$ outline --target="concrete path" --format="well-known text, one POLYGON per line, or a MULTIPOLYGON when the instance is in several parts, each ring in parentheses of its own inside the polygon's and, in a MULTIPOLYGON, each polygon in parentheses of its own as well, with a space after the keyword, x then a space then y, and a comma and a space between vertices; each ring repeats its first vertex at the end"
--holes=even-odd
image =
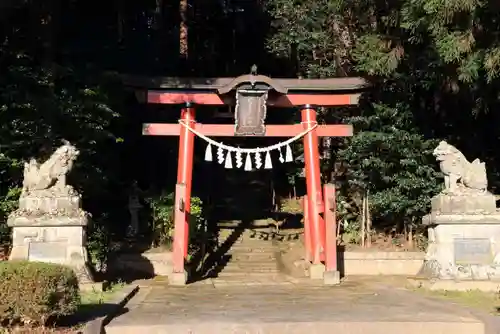
POLYGON ((411 292, 365 281, 348 281, 337 287, 325 287, 306 279, 285 285, 261 285, 219 286, 205 282, 183 287, 171 287, 162 282, 145 284, 137 296, 127 305, 128 311, 115 319, 106 328, 106 333, 113 334, 145 333, 152 334, 185 334, 189 333, 204 334, 248 333, 271 334, 317 333, 382 334, 396 333, 413 334, 431 333, 436 334, 495 334, 495 319, 487 316, 482 318, 470 310, 442 301, 427 298, 411 292))

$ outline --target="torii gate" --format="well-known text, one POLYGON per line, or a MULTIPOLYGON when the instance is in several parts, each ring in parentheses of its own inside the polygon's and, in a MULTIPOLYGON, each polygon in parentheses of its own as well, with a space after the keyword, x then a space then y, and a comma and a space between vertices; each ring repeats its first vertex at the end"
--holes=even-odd
MULTIPOLYGON (((173 251, 173 272, 169 279, 172 284, 184 284, 188 281, 185 269, 188 247, 188 217, 190 209, 194 144, 195 135, 219 147, 217 152, 219 163, 232 167, 231 153, 236 154, 237 167, 243 167, 242 154, 246 154, 245 169, 250 171, 251 154, 255 154, 255 163, 260 167, 260 153, 266 153, 266 165, 270 162, 269 151, 276 148, 280 150, 280 160, 284 162, 280 147, 261 149, 242 149, 225 146, 209 138, 214 137, 248 136, 285 137, 303 137, 307 194, 304 198, 304 228, 306 252, 305 257, 311 263, 311 278, 324 278, 326 283, 335 284, 339 283, 339 274, 337 268, 337 250, 335 212, 335 188, 331 184, 321 187, 319 149, 318 137, 339 137, 352 136, 353 130, 351 125, 338 124, 332 125, 317 125, 316 106, 341 106, 357 104, 361 93, 368 86, 363 78, 305 79, 272 79, 266 76, 256 74, 254 69, 252 74, 231 78, 163 78, 145 79, 130 77, 124 79, 126 85, 135 89, 138 99, 147 103, 177 105, 182 106, 179 124, 148 123, 143 125, 143 135, 158 136, 179 136, 179 150, 177 180, 175 199, 175 215, 173 251), (235 106, 235 124, 198 124, 195 119, 195 105, 224 105, 235 106), (299 107, 301 114, 301 124, 265 125, 267 106, 278 107, 299 107)), ((211 149, 207 149, 206 160, 212 160, 211 149)))

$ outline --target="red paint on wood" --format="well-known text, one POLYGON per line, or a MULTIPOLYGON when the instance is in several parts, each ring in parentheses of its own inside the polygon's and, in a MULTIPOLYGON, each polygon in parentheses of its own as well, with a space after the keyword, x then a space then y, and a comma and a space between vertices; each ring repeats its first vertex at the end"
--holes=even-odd
POLYGON ((312 261, 312 246, 310 226, 311 225, 309 220, 308 213, 308 200, 306 195, 302 199, 303 210, 304 228, 304 238, 305 250, 306 254, 305 255, 305 259, 308 263, 312 261))
MULTIPOLYGON (((277 107, 285 107, 309 105, 328 106, 334 106, 353 105, 358 103, 360 93, 348 94, 315 94, 294 94, 280 95, 275 97, 271 96, 268 98, 267 105, 277 107)), ((229 96, 220 96, 215 93, 183 92, 148 91, 147 96, 147 102, 155 104, 185 104, 187 103, 205 105, 224 105, 229 104, 234 105, 234 98, 229 96)))
POLYGON ((174 224, 173 257, 173 272, 178 273, 184 273, 184 263, 185 257, 184 253, 186 234, 187 236, 188 231, 186 228, 186 214, 185 207, 186 206, 182 207, 181 203, 185 203, 186 197, 186 188, 185 184, 176 184, 175 193, 175 201, 174 224))
POLYGON ((325 249, 325 266, 327 271, 337 271, 337 239, 336 235, 337 231, 336 214, 336 199, 335 186, 332 184, 324 184, 325 208, 325 228, 326 232, 325 249))
MULTIPOLYGON (((188 235, 188 219, 190 212, 191 193, 192 183, 193 160, 194 150, 194 134, 183 126, 180 130, 179 143, 178 169, 177 174, 177 184, 185 184, 185 209, 186 213, 184 221, 186 232, 184 235, 185 238, 184 243, 184 257, 187 257, 189 236, 188 235)), ((182 108, 181 115, 181 120, 191 126, 193 126, 195 122, 195 111, 193 107, 182 108)))
MULTIPOLYGON (((224 137, 230 137, 234 136, 234 125, 230 124, 209 124, 193 123, 192 128, 206 136, 213 137, 219 136, 224 137)), ((143 125, 143 135, 162 136, 178 136, 184 126, 177 124, 149 123, 143 125)), ((319 137, 343 137, 352 136, 353 132, 353 129, 351 125, 341 124, 337 124, 333 125, 319 125, 315 131, 319 137)), ((304 126, 300 124, 293 124, 291 125, 266 125, 266 137, 292 137, 304 131, 304 126)))
MULTIPOLYGON (((319 208, 323 205, 316 194, 321 193, 320 168, 318 137, 315 129, 304 136, 304 158, 307 190, 308 206, 308 216, 311 224, 312 240, 312 264, 320 264, 322 249, 324 249, 324 237, 321 230, 322 219, 320 216, 319 208)), ((306 108, 301 110, 302 123, 305 129, 310 124, 316 123, 316 111, 311 108, 306 108)))
POLYGON ((233 99, 221 97, 214 93, 197 93, 175 92, 148 91, 147 96, 147 103, 160 104, 184 104, 188 103, 204 105, 219 105, 232 104, 233 99))

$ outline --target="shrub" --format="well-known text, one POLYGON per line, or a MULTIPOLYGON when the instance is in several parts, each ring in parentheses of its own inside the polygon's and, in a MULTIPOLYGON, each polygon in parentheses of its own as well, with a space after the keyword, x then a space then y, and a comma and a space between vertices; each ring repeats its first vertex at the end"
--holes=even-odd
MULTIPOLYGON (((146 199, 152 210, 152 228, 153 232, 152 243, 153 247, 169 245, 172 243, 174 228, 174 223, 175 193, 167 193, 159 196, 146 199)), ((199 229, 203 220, 203 214, 202 209, 203 203, 199 197, 192 197, 190 206, 189 229, 189 235, 194 236, 199 229)))
POLYGON ((0 262, 0 320, 4 325, 20 323, 44 325, 48 320, 73 313, 76 309, 80 301, 77 278, 74 272, 69 268, 61 265, 36 262, 18 261, 6 262, 0 262))

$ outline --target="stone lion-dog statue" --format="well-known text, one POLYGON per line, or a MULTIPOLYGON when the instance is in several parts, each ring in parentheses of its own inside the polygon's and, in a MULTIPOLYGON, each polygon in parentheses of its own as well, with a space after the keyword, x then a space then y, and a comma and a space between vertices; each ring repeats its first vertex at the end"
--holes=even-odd
POLYGON ((79 154, 79 151, 73 145, 64 140, 64 144, 56 150, 48 160, 41 164, 38 163, 35 159, 31 159, 28 163, 25 163, 24 172, 23 193, 26 194, 31 192, 54 188, 60 190, 67 188, 66 177, 72 168, 75 161, 79 154))
POLYGON ((479 159, 475 159, 472 163, 468 161, 462 153, 456 148, 445 141, 441 141, 438 146, 434 149, 433 154, 440 165, 440 169, 444 175, 445 185, 444 192, 451 193, 462 192, 468 190, 482 192, 486 192, 487 186, 487 177, 485 163, 480 161, 479 159))

